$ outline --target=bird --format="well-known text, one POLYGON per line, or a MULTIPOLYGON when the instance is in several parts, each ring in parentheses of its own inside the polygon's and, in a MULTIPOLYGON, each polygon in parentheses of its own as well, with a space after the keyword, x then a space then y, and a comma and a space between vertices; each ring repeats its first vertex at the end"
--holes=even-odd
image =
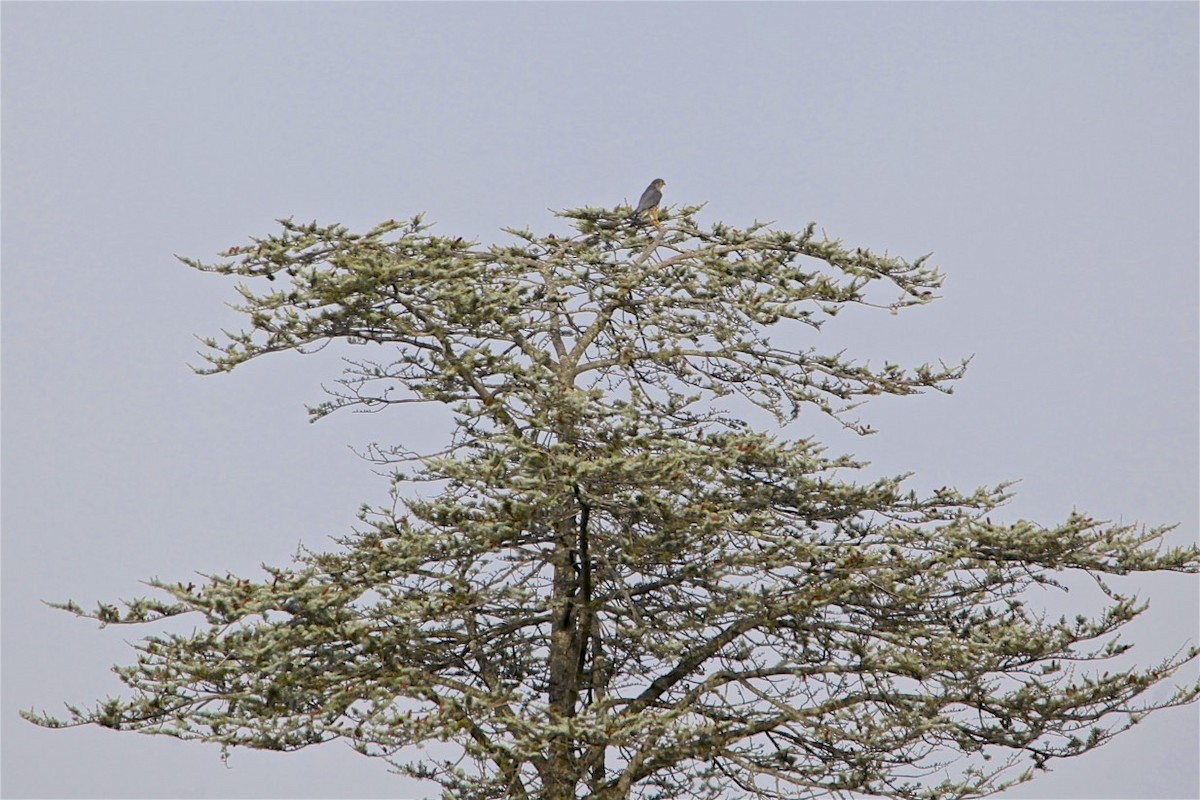
POLYGON ((665 180, 656 177, 649 185, 642 194, 631 218, 640 221, 648 219, 657 227, 661 227, 658 218, 659 207, 662 197, 662 189, 665 185, 665 180))

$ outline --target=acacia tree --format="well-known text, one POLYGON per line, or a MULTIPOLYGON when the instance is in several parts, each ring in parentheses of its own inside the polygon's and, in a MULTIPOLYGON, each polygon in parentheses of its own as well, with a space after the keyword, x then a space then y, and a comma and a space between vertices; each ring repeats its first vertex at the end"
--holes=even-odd
POLYGON ((420 219, 382 224, 364 234, 283 220, 281 232, 229 250, 215 265, 184 259, 191 268, 262 283, 237 285, 248 327, 207 342, 207 372, 225 372, 268 353, 312 350, 334 341, 366 346, 311 416, 424 402, 450 411, 454 433, 438 453, 372 444, 367 456, 394 471, 393 507, 362 510, 362 525, 330 552, 301 551, 290 567, 264 567, 265 577, 203 576, 202 584, 150 581, 164 596, 66 610, 110 624, 133 624, 192 614, 205 623, 189 633, 148 635, 137 644, 137 664, 115 668, 131 692, 57 719, 30 711, 26 717, 47 727, 84 724, 282 751, 341 738, 458 798, 798 797, 859 794, 901 798, 974 797, 1029 778, 1034 767, 1091 750, 1153 710, 1192 702, 1200 686, 1184 686, 1162 701, 1141 697, 1198 655, 1195 647, 1148 667, 1092 667, 1129 649, 1114 634, 1146 607, 1111 587, 1109 576, 1157 570, 1197 572, 1197 548, 1161 549, 1165 528, 1110 525, 1077 513, 1056 525, 992 523, 989 514, 1009 498, 1008 486, 917 495, 896 478, 854 481, 862 462, 780 434, 802 411, 813 408, 861 434, 870 430, 847 413, 869 395, 948 391, 967 365, 877 368, 811 347, 823 322, 852 304, 895 312, 930 302, 942 278, 922 257, 908 262, 803 232, 697 224, 697 207, 679 209, 660 229, 632 224, 626 208, 562 211, 569 236, 510 230, 512 243, 486 247, 429 232, 420 219), (1070 571, 1095 578, 1108 597, 1096 615, 1053 619, 1027 607, 1029 588, 1057 586, 1070 571), (769 412, 780 426, 760 431, 742 419, 754 408, 769 412), (433 498, 416 499, 413 482, 434 484, 433 498), (445 758, 412 746, 438 740, 445 758))

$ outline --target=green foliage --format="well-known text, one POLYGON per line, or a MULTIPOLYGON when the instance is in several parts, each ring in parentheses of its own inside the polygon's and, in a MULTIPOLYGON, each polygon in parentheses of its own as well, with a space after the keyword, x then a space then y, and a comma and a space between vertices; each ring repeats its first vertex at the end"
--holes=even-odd
POLYGON ((1008 486, 917 496, 900 477, 854 482, 858 461, 748 426, 741 416, 751 404, 785 423, 814 408, 861 434, 871 430, 848 413, 870 395, 948 391, 967 364, 870 367, 839 354, 771 342, 813 340, 824 322, 852 304, 896 312, 930 302, 942 278, 923 258, 909 261, 766 225, 699 227, 696 207, 678 210, 661 231, 630 224, 626 208, 563 211, 574 232, 561 236, 509 230, 514 243, 489 246, 431 234, 419 219, 381 224, 365 234, 283 220, 281 233, 228 250, 216 265, 182 259, 198 270, 262 281, 238 286, 247 329, 207 341, 205 372, 222 372, 268 352, 316 350, 335 340, 363 346, 379 360, 351 359, 329 399, 309 410, 315 419, 345 408, 377 412, 396 404, 435 403, 452 410, 456 428, 445 448, 431 454, 375 445, 370 457, 395 470, 395 505, 361 512, 362 528, 339 539, 333 552, 301 551, 289 568, 265 567, 266 579, 206 575, 200 585, 151 581, 170 601, 136 600, 86 613, 72 602, 58 606, 109 625, 199 614, 205 624, 193 633, 145 637, 135 665, 116 668, 131 694, 60 720, 30 712, 26 717, 48 727, 86 723, 279 751, 337 739, 441 785, 447 797, 796 797, 849 792, 904 798, 976 797, 1030 777, 1012 766, 1086 753, 1154 709, 1192 702, 1200 687, 1185 686, 1163 701, 1141 697, 1198 655, 1194 648, 1151 666, 1093 674, 1086 662, 1116 658, 1128 648, 1114 634, 1146 607, 1110 588, 1104 576, 1156 570, 1198 571, 1197 549, 1158 550, 1167 528, 1109 525, 1077 514, 1056 525, 992 523, 989 514, 1008 500, 1008 486), (1031 588, 1056 586, 1069 570, 1095 577, 1110 602, 1094 616, 1048 619, 1026 607, 1031 588), (457 754, 442 760, 411 748, 430 741, 452 742, 457 754), (415 481, 436 482, 441 493, 418 501, 405 488, 415 481), (953 763, 958 776, 935 785, 924 777, 953 763))

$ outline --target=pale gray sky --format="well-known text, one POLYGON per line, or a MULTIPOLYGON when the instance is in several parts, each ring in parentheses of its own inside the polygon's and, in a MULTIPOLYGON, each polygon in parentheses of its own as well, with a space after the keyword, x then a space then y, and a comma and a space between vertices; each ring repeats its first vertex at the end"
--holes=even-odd
MULTIPOLYGON (((1181 523, 1175 543, 1197 539, 1198 4, 585 4, 559 5, 81 4, 3 3, 3 794, 7 797, 419 797, 422 791, 338 743, 290 755, 237 751, 227 769, 213 747, 93 729, 44 731, 19 720, 17 709, 89 702, 121 688, 107 666, 128 661, 139 629, 103 629, 41 606, 40 599, 105 600, 140 594, 142 578, 190 579, 193 570, 247 573, 346 530, 360 501, 382 501, 387 487, 347 446, 413 440, 421 421, 383 415, 336 418, 309 427, 302 409, 337 372, 336 355, 270 358, 223 377, 199 378, 187 369, 201 335, 234 324, 231 282, 184 269, 171 254, 209 257, 288 216, 359 226, 424 211, 442 233, 498 240, 501 226, 557 227, 547 209, 632 201, 653 176, 667 179, 666 203, 709 202, 703 219, 741 224, 758 217, 797 230, 810 221, 849 243, 912 257, 932 250, 948 278, 942 302, 898 317, 851 314, 825 340, 871 361, 976 358, 956 393, 873 403, 863 413, 881 432, 863 441, 809 419, 833 450, 867 456, 878 472, 916 471, 915 487, 1022 481, 1008 515, 1055 523, 1076 507, 1100 518, 1181 523)), ((1163 712, 1089 757, 1066 762, 1009 797, 1200 797, 1196 707, 1163 712)), ((1155 605, 1129 635, 1143 664, 1198 636, 1196 577, 1158 576, 1136 582, 1155 605)))

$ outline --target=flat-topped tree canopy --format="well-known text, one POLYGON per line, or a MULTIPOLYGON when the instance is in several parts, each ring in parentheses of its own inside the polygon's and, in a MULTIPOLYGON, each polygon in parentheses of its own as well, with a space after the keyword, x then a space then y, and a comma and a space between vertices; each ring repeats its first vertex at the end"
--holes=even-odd
POLYGON ((206 341, 204 372, 226 372, 267 353, 359 344, 334 387, 311 415, 432 402, 451 410, 451 439, 435 452, 413 452, 405 442, 372 446, 367 455, 393 471, 394 504, 362 510, 362 524, 328 552, 302 551, 290 567, 264 567, 265 577, 205 576, 201 582, 151 580, 161 597, 84 610, 72 602, 59 606, 109 625, 198 614, 192 633, 149 636, 137 644, 138 663, 116 669, 131 692, 60 720, 30 712, 27 718, 46 726, 88 724, 281 751, 340 738, 460 797, 796 797, 852 793, 902 798, 977 797, 1031 777, 1031 767, 1089 751, 1154 709, 1194 702, 1200 687, 1184 686, 1154 700, 1146 694, 1198 655, 1194 647, 1143 668, 1115 660, 1129 649, 1115 634, 1147 606, 1120 592, 1112 576, 1156 570, 1197 572, 1200 551, 1157 547, 1170 527, 1110 525, 1076 512, 1058 524, 992 522, 1011 484, 962 492, 946 487, 924 496, 904 487, 904 476, 857 480, 862 463, 780 430, 813 409, 860 434, 872 430, 850 414, 868 397, 951 390, 967 363, 877 366, 822 346, 822 325, 850 305, 896 313, 933 302, 942 277, 925 256, 908 261, 817 235, 815 224, 793 233, 765 224, 700 226, 697 207, 660 208, 651 227, 625 207, 558 211, 566 234, 508 229, 508 242, 489 246, 433 232, 420 218, 384 222, 365 232, 281 219, 279 232, 228 249, 216 264, 183 258, 194 269, 236 277, 245 327, 206 341), (1105 593, 1099 608, 1068 621, 1032 609, 1029 588, 1064 586, 1070 572, 1092 577, 1105 593), (775 428, 746 421, 752 407, 771 414, 775 428))

